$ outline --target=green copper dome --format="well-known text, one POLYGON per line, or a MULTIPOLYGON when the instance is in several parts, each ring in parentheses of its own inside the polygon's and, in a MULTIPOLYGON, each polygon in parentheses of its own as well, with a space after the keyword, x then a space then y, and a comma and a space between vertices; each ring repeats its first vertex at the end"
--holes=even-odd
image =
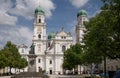
POLYGON ((55 33, 51 33, 48 35, 48 39, 54 39, 55 37, 55 33))
POLYGON ((81 10, 77 13, 77 17, 82 16, 87 16, 87 12, 85 10, 81 10))
POLYGON ((41 8, 40 6, 35 9, 35 14, 44 14, 45 13, 43 9, 44 8, 41 8))

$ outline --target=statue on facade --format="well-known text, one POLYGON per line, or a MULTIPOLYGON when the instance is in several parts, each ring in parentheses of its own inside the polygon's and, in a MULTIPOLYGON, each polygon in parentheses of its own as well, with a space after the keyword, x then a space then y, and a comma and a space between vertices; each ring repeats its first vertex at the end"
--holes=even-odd
POLYGON ((35 54, 35 45, 33 43, 30 48, 30 50, 29 54, 35 54))

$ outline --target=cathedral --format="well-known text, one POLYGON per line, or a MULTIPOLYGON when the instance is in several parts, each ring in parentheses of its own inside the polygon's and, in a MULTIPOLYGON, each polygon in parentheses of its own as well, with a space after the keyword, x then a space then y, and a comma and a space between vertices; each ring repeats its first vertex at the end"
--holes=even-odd
MULTIPOLYGON (((73 38, 70 32, 66 32, 63 27, 60 32, 52 33, 48 34, 48 37, 46 34, 46 28, 45 13, 43 9, 40 6, 35 9, 34 18, 33 28, 34 32, 33 33, 32 46, 29 48, 25 45, 24 44, 19 46, 19 52, 23 58, 26 58, 28 62, 28 67, 25 68, 24 71, 36 72, 45 71, 47 74, 52 75, 59 74, 63 74, 63 70, 62 66, 64 58, 64 53, 72 44, 73 46, 73 38)), ((87 12, 83 10, 80 10, 77 15, 77 23, 75 31, 76 35, 76 43, 82 43, 82 40, 84 33, 85 28, 83 24, 85 22, 83 21, 88 21, 87 14, 87 12)))

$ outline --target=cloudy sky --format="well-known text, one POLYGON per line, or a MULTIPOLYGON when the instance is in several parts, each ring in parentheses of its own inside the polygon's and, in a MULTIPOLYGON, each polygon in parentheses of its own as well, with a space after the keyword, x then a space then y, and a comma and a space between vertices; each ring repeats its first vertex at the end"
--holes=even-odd
POLYGON ((74 30, 76 23, 77 18, 76 16, 79 10, 83 9, 87 11, 88 12, 88 16, 89 18, 93 16, 98 12, 99 12, 100 8, 102 5, 102 4, 101 0, 0 0, 0 47, 1 49, 3 45, 4 46, 7 41, 11 41, 16 44, 18 45, 23 44, 27 44, 25 45, 30 46, 32 42, 33 30, 33 26, 34 14, 35 8, 39 6, 40 5, 45 11, 46 20, 47 26, 47 34, 49 34, 51 32, 55 32, 60 31, 63 26, 67 32, 71 32, 74 36, 74 30))

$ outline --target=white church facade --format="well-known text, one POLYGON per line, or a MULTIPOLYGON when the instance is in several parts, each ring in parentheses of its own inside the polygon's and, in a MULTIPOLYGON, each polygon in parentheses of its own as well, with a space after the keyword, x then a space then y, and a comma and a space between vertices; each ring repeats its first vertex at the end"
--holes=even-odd
MULTIPOLYGON (((63 27, 60 32, 52 33, 50 33, 47 37, 46 33, 46 29, 45 14, 44 10, 40 7, 39 7, 35 9, 34 22, 33 26, 34 30, 33 35, 32 45, 30 49, 26 46, 24 44, 19 46, 19 51, 23 58, 26 58, 29 64, 28 67, 25 68, 24 71, 31 71, 35 72, 44 71, 48 74, 63 74, 63 70, 62 66, 64 58, 64 53, 72 44, 73 46, 73 38, 70 32, 66 32, 63 27)), ((78 22, 76 26, 76 43, 81 43, 81 39, 83 38, 83 32, 85 29, 83 22, 88 20, 86 11, 82 10, 80 10, 80 11, 77 15, 78 22)))

